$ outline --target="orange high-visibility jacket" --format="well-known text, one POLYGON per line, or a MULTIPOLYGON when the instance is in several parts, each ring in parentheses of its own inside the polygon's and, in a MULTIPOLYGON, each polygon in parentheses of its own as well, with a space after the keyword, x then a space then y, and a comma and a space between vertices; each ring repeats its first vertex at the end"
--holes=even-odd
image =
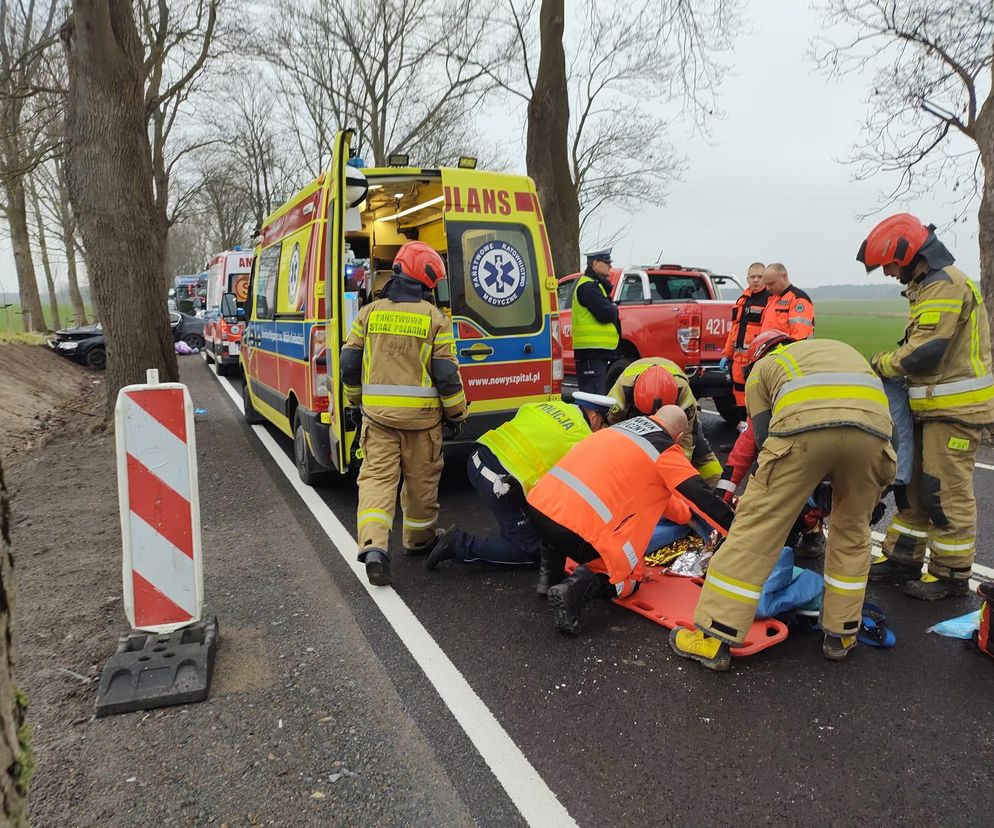
POLYGON ((772 330, 782 331, 796 341, 804 340, 813 336, 815 324, 813 303, 807 293, 790 284, 782 294, 773 296, 764 310, 761 326, 761 332, 772 330))

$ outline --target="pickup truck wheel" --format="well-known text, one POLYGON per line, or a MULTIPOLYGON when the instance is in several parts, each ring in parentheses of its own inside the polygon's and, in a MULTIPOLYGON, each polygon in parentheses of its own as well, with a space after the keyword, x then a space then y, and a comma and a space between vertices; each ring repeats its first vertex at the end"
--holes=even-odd
POLYGON ((254 409, 249 392, 247 381, 243 382, 242 399, 243 397, 243 413, 246 423, 250 425, 259 425, 264 422, 264 418, 254 409))
POLYGON ((744 410, 735 404, 735 400, 733 396, 713 397, 713 401, 719 414, 725 422, 732 426, 736 426, 745 419, 746 415, 744 410))
POLYGON ((605 393, 611 389, 622 373, 634 360, 626 358, 621 358, 610 364, 607 374, 607 387, 605 393))
POLYGON ((302 416, 298 410, 294 415, 293 429, 294 435, 294 460, 301 480, 305 485, 314 486, 323 482, 327 475, 326 473, 314 458, 306 440, 306 432, 302 416))

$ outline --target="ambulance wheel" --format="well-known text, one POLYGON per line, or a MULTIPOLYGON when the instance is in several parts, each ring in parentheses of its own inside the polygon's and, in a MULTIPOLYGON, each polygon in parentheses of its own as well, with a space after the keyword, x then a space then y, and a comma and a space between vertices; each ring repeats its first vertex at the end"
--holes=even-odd
POLYGON ((712 398, 718 413, 724 421, 733 427, 745 419, 746 415, 743 409, 736 405, 733 395, 712 398))
POLYGON ((243 390, 242 394, 243 400, 243 408, 244 418, 247 424, 252 425, 263 424, 264 418, 254 409, 249 392, 247 380, 243 384, 243 390))
POLYGON ((306 440, 306 432, 302 416, 299 411, 295 412, 293 425, 294 459, 300 479, 305 485, 312 486, 320 484, 326 478, 326 473, 314 458, 306 440))
POLYGON ((215 357, 214 360, 218 376, 228 376, 232 374, 232 366, 224 364, 223 361, 215 357))

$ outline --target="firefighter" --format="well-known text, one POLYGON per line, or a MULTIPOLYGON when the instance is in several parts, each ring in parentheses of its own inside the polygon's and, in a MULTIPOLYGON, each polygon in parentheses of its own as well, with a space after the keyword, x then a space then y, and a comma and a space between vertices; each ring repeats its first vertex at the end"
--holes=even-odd
POLYGON ((974 463, 983 428, 994 422, 994 379, 991 375, 990 323, 978 288, 954 265, 954 258, 929 226, 907 213, 886 218, 871 231, 856 256, 869 272, 882 265, 885 274, 901 281, 910 304, 910 320, 903 340, 895 350, 873 356, 872 366, 883 379, 902 377, 907 381, 909 402, 914 422, 914 460, 910 483, 893 489, 898 511, 890 523, 883 546, 885 557, 872 566, 870 580, 904 584, 904 592, 918 599, 931 600, 967 594, 976 545, 976 504, 973 480, 974 463), (931 550, 927 574, 920 575, 927 545, 931 550))
POLYGON ((834 510, 824 569, 825 589, 821 619, 824 657, 835 661, 845 658, 856 644, 870 563, 871 519, 883 489, 893 480, 897 460, 890 444, 891 418, 881 382, 863 356, 846 344, 831 340, 808 340, 784 345, 785 333, 759 334, 751 345, 746 400, 760 454, 758 467, 739 502, 736 520, 725 542, 711 560, 694 617, 696 630, 676 629, 669 640, 677 655, 697 660, 714 671, 730 667, 730 645, 742 644, 754 618, 763 585, 780 555, 789 532, 811 492, 826 478, 832 483, 834 510))
POLYGON ((580 564, 571 576, 549 588, 548 598, 555 612, 555 624, 558 630, 575 635, 579 632, 582 606, 596 598, 626 597, 634 592, 644 573, 644 551, 661 516, 685 525, 696 513, 713 526, 725 532, 733 519, 732 510, 706 487, 678 444, 688 425, 683 409, 669 404, 650 417, 637 417, 599 431, 575 446, 534 487, 526 498, 532 522, 542 539, 543 566, 563 579, 566 557, 580 564))
POLYGON ((358 527, 359 561, 364 562, 369 582, 378 586, 391 584, 389 540, 393 524, 398 483, 404 477, 400 496, 403 515, 403 547, 409 555, 429 552, 436 538, 438 481, 443 467, 441 421, 457 423, 467 416, 467 407, 455 355, 455 344, 450 320, 430 300, 432 289, 447 275, 440 254, 422 241, 405 242, 394 260, 393 275, 374 301, 360 309, 341 354, 341 373, 349 407, 361 407, 362 425, 360 444, 363 460, 358 479, 358 527))
POLYGON ((617 305, 610 299, 612 288, 609 278, 612 248, 587 253, 587 269, 576 281, 572 311, 572 339, 576 365, 578 389, 583 392, 601 395, 606 391, 608 365, 615 357, 620 338, 620 325, 617 305))
MULTIPOLYGON (((605 417, 612 401, 606 398, 577 392, 574 405, 556 400, 522 405, 513 419, 486 433, 479 439, 467 463, 467 476, 471 484, 496 518, 500 532, 497 537, 479 537, 454 527, 447 529, 431 551, 425 566, 433 571, 441 561, 454 560, 466 564, 486 563, 516 567, 534 567, 539 561, 540 540, 524 510, 525 498, 534 485, 576 444, 605 425, 605 417)), ((540 577, 539 594, 544 595, 549 585, 540 577)))
POLYGON ((698 405, 685 372, 673 361, 659 357, 649 357, 634 361, 626 367, 608 393, 616 401, 608 416, 608 423, 612 425, 639 414, 650 415, 664 405, 676 404, 685 411, 688 421, 688 428, 681 441, 684 453, 712 489, 720 479, 722 468, 704 433, 698 405))
POLYGON ((815 323, 813 303, 807 293, 791 284, 786 268, 780 263, 772 263, 766 267, 763 277, 763 283, 770 296, 762 316, 760 331, 779 330, 796 342, 813 336, 815 323))
POLYGON ((719 367, 723 370, 731 369, 733 393, 736 404, 739 408, 744 409, 745 401, 744 371, 749 345, 761 328, 763 314, 771 296, 764 283, 765 264, 755 261, 749 267, 747 273, 747 288, 738 299, 732 311, 732 321, 719 367))

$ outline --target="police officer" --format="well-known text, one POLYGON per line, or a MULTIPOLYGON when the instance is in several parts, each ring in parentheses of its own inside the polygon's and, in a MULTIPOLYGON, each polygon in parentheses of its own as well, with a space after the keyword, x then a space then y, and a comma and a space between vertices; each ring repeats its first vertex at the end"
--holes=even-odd
POLYGON ((610 361, 615 357, 620 338, 620 324, 617 306, 610 299, 612 288, 609 278, 612 248, 588 253, 586 270, 576 281, 572 311, 572 339, 576 365, 578 389, 582 392, 604 395, 607 385, 607 371, 610 361))
POLYGON ((584 605, 595 598, 627 597, 635 591, 644 574, 644 552, 661 516, 681 525, 690 522, 694 512, 716 528, 726 531, 733 516, 732 510, 706 487, 678 444, 687 427, 686 415, 677 405, 664 406, 651 417, 637 417, 602 430, 573 447, 532 489, 527 499, 532 522, 543 539, 543 566, 562 575, 567 557, 580 564, 569 578, 548 588, 548 598, 554 609, 557 630, 576 635, 580 630, 580 615, 584 605))
POLYGON ((608 423, 612 425, 639 414, 650 415, 664 405, 676 404, 686 413, 688 428, 680 442, 686 455, 710 487, 714 487, 720 479, 722 468, 704 433, 697 402, 685 372, 673 361, 660 357, 648 357, 634 361, 625 368, 607 395, 616 401, 608 416, 608 423))
POLYGON ((467 407, 456 359, 451 320, 429 301, 434 286, 447 275, 439 253, 423 242, 416 241, 403 244, 394 260, 393 275, 376 300, 360 309, 341 354, 341 373, 349 406, 361 406, 363 422, 360 443, 363 459, 358 479, 358 527, 359 560, 365 563, 368 580, 375 585, 391 584, 389 538, 393 525, 398 483, 404 478, 400 495, 403 514, 403 545, 408 555, 429 552, 436 538, 438 484, 443 466, 441 421, 459 422, 466 417, 467 407))
POLYGON ((994 422, 994 379, 991 372, 990 326, 979 289, 954 265, 954 258, 933 231, 908 213, 888 217, 873 229, 856 255, 868 272, 882 265, 885 274, 901 281, 910 306, 910 320, 902 343, 894 350, 873 356, 873 368, 884 378, 903 377, 907 382, 910 407, 914 420, 914 460, 910 483, 893 490, 898 511, 888 528, 883 546, 885 557, 871 568, 870 580, 903 583, 906 594, 926 601, 967 594, 976 547, 976 503, 973 482, 974 463, 983 428, 994 422), (927 545, 931 550, 927 574, 919 576, 927 545))
MULTIPOLYGON (((522 405, 513 419, 486 433, 479 439, 467 464, 467 476, 471 484, 496 518, 501 533, 495 537, 479 537, 457 528, 449 527, 435 545, 427 560, 427 569, 434 570, 440 562, 453 559, 464 564, 487 563, 510 566, 533 566, 538 563, 540 540, 524 510, 525 497, 538 481, 576 444, 604 425, 610 400, 577 392, 574 406, 557 400, 522 405)), ((544 595, 549 585, 540 583, 539 592, 544 595)))
POLYGON ((808 340, 784 345, 785 333, 759 334, 751 347, 751 367, 746 384, 747 407, 760 451, 758 466, 738 504, 736 520, 723 546, 713 555, 693 620, 697 630, 673 630, 669 642, 678 655, 696 660, 716 671, 730 667, 730 645, 742 644, 754 618, 763 586, 777 560, 794 521, 811 492, 826 478, 833 484, 833 515, 824 568, 825 591, 821 621, 824 630, 823 655, 832 660, 844 659, 856 644, 870 563, 870 521, 883 489, 894 479, 896 458, 890 444, 891 417, 881 382, 865 359, 849 345, 831 340, 808 340))
POLYGON ((744 374, 749 346, 761 329, 763 313, 771 297, 764 284, 765 265, 760 262, 754 262, 749 267, 747 273, 747 288, 737 300, 732 312, 732 322, 719 366, 724 370, 731 368, 733 393, 736 405, 741 408, 745 407, 745 384, 744 374))
POLYGON ((772 263, 766 267, 763 277, 764 286, 771 296, 764 310, 760 326, 760 332, 775 330, 780 331, 796 342, 813 336, 815 325, 813 303, 807 293, 791 284, 787 270, 782 263, 772 263))

